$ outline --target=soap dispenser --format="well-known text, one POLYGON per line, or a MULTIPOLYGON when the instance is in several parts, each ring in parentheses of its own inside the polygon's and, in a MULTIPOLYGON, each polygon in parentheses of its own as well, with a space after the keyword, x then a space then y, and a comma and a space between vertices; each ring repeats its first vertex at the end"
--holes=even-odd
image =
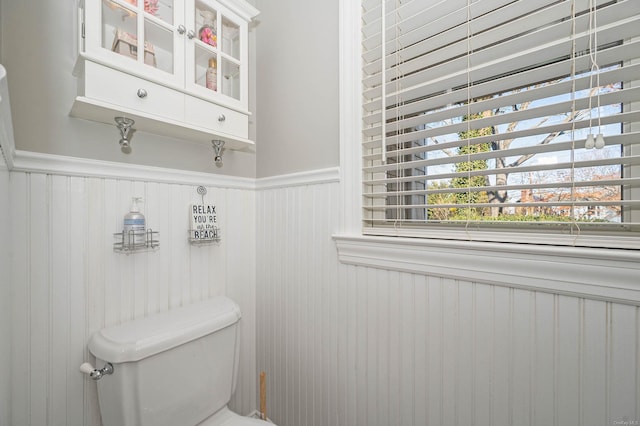
POLYGON ((133 197, 130 212, 125 215, 124 220, 124 232, 129 244, 138 245, 144 245, 146 241, 146 237, 145 232, 146 228, 145 217, 140 211, 138 203, 141 199, 140 197, 133 197))

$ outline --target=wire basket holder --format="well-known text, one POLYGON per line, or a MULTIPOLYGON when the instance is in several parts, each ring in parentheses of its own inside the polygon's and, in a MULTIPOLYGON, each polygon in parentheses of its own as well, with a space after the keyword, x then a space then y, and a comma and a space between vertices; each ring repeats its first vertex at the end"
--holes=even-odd
POLYGON ((113 248, 115 252, 126 253, 131 253, 139 251, 153 250, 159 247, 158 232, 149 228, 144 231, 123 231, 113 234, 118 240, 114 243, 113 248))

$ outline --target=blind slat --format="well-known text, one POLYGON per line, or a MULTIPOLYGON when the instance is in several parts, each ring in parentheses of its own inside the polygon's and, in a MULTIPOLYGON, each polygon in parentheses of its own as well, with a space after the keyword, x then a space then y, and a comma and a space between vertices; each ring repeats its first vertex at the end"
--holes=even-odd
MULTIPOLYGON (((470 112, 472 114, 518 104, 529 101, 534 101, 568 93, 574 85, 574 81, 565 79, 563 80, 541 85, 537 87, 518 90, 505 95, 483 99, 472 102, 469 106, 462 102, 467 100, 458 98, 450 107, 433 111, 423 111, 423 113, 408 112, 408 118, 404 118, 404 105, 400 105, 396 108, 387 109, 386 118, 392 120, 401 117, 392 124, 402 129, 419 126, 427 123, 443 121, 449 119, 462 116, 470 112)), ((599 81, 602 86, 630 80, 640 74, 640 63, 633 65, 606 70, 600 73, 599 81)), ((377 113, 363 116, 363 122, 372 126, 364 128, 364 135, 369 137, 380 133, 379 122, 381 115, 377 113)), ((575 79, 575 87, 577 91, 589 89, 593 78, 590 74, 575 79)), ((464 95, 460 92, 459 97, 464 95)))
MULTIPOLYGON (((537 164, 533 165, 508 167, 497 169, 485 169, 473 170, 469 172, 451 172, 433 173, 428 175, 429 180, 435 181, 445 179, 462 178, 482 176, 490 176, 498 174, 506 174, 513 175, 531 172, 537 172, 559 170, 565 170, 586 168, 608 166, 623 165, 636 166, 640 165, 640 156, 628 156, 621 158, 611 158, 594 160, 574 161, 573 162, 567 161, 550 164, 537 164)), ((397 183, 418 182, 425 181, 425 175, 413 175, 393 178, 365 178, 363 183, 370 186, 374 186, 389 183, 397 183)))
MULTIPOLYGON (((567 200, 543 202, 530 202, 522 203, 518 202, 506 203, 474 203, 472 207, 482 208, 499 207, 516 208, 539 207, 555 207, 574 206, 578 207, 601 206, 621 206, 640 207, 640 201, 617 200, 617 201, 588 201, 571 200, 567 200)), ((463 204, 414 204, 412 205, 402 205, 366 206, 365 209, 371 211, 390 211, 402 209, 439 209, 464 208, 469 205, 463 204)))
POLYGON ((389 197, 391 193, 395 196, 425 196, 439 194, 452 194, 470 192, 476 192, 499 191, 508 190, 512 191, 550 189, 566 189, 571 188, 582 189, 592 187, 596 188, 626 185, 629 186, 640 187, 640 178, 622 178, 618 179, 605 179, 594 181, 555 182, 551 183, 527 183, 508 185, 501 185, 459 188, 452 187, 435 189, 390 191, 368 193, 364 193, 363 196, 372 199, 379 199, 389 197))
MULTIPOLYGON (((552 80, 570 75, 571 60, 567 59, 549 65, 536 67, 520 72, 500 76, 478 84, 474 83, 468 94, 466 86, 467 78, 466 73, 461 71, 453 74, 442 75, 430 81, 425 82, 419 89, 411 88, 415 102, 410 103, 411 96, 405 96, 405 106, 397 110, 399 115, 406 115, 443 106, 454 103, 465 101, 469 95, 472 100, 488 95, 502 92, 506 90, 522 87, 536 83, 552 80)), ((601 64, 609 64, 637 57, 640 50, 640 40, 636 40, 598 52, 598 57, 601 64)), ((575 59, 576 70, 587 70, 591 68, 589 56, 584 55, 575 59)), ((379 98, 373 101, 363 103, 364 110, 369 112, 379 109, 381 104, 379 98)))
MULTIPOLYGON (((466 0, 442 0, 435 2, 432 0, 412 0, 414 1, 401 5, 399 9, 392 8, 390 12, 385 16, 387 24, 387 28, 385 32, 385 39, 390 41, 397 26, 405 32, 411 32, 413 29, 421 27, 427 17, 429 22, 435 23, 441 18, 445 16, 456 16, 462 12, 466 18, 466 0)), ((363 47, 366 49, 375 49, 382 44, 382 32, 380 14, 380 10, 376 9, 377 15, 369 14, 363 15, 363 22, 366 24, 362 26, 363 41, 363 47)), ((493 3, 497 2, 504 3, 506 0, 486 0, 482 3, 493 3)))
MULTIPOLYGON (((554 103, 544 106, 537 107, 466 121, 458 122, 400 134, 391 138, 387 138, 386 145, 397 144, 455 134, 469 130, 475 130, 527 120, 531 120, 551 115, 555 115, 572 112, 573 100, 566 101, 554 103)), ((600 105, 608 105, 624 103, 630 103, 640 98, 640 86, 600 95, 600 105)), ((575 101, 575 111, 586 110, 591 102, 591 107, 595 104, 594 99, 582 98, 575 101)), ((370 141, 370 143, 378 145, 379 138, 370 141)), ((393 129, 393 125, 388 125, 387 130, 393 129)), ((465 141, 456 146, 466 145, 465 141)), ((508 137, 508 132, 501 136, 508 137)))
MULTIPOLYGON (((576 122, 570 122, 554 125, 542 126, 534 128, 516 131, 505 134, 489 135, 470 139, 470 144, 475 144, 495 142, 501 142, 505 140, 535 136, 547 137, 545 135, 571 131, 572 129, 579 130, 592 127, 594 121, 587 118, 576 122)), ((407 156, 418 156, 430 150, 427 145, 421 144, 406 148, 401 145, 396 145, 396 149, 391 149, 387 150, 387 157, 391 158, 407 156)), ((612 124, 636 122, 640 121, 640 111, 632 111, 634 112, 621 113, 602 117, 600 121, 603 127, 612 124)), ((456 142, 441 143, 436 146, 441 150, 458 148, 467 144, 466 141, 454 141, 456 142)), ((380 160, 380 155, 375 153, 373 154, 365 154, 363 158, 365 162, 370 162, 380 160)), ((580 141, 584 139, 578 139, 576 142, 580 141)))
MULTIPOLYGON (((401 97, 405 101, 413 98, 412 94, 414 89, 422 86, 425 81, 430 81, 433 77, 457 73, 462 73, 465 77, 469 74, 476 81, 481 81, 503 73, 507 70, 519 70, 554 61, 566 57, 571 48, 574 39, 579 53, 588 48, 589 35, 586 31, 579 34, 574 38, 568 36, 571 23, 562 23, 554 27, 530 33, 522 37, 516 38, 471 54, 469 59, 465 57, 456 57, 408 74, 394 74, 393 70, 388 71, 389 79, 401 76, 400 81, 391 81, 386 83, 387 96, 401 97), (471 69, 466 70, 468 60, 472 65, 471 69), (399 85, 403 90, 398 90, 399 85)), ((598 41, 603 44, 611 43, 622 38, 631 38, 636 34, 637 14, 608 25, 601 26, 598 32, 598 41)), ((364 90, 364 98, 369 99, 380 97, 381 93, 381 87, 377 86, 364 90)), ((587 20, 583 18, 583 26, 587 26, 587 20)))
MULTIPOLYGON (((490 15, 486 15, 472 21, 469 28, 465 25, 458 25, 447 30, 431 36, 435 30, 430 23, 419 31, 408 33, 402 29, 396 29, 396 34, 387 34, 387 55, 386 66, 394 68, 399 64, 398 68, 402 74, 421 69, 424 63, 429 64, 444 62, 450 59, 466 55, 467 43, 473 51, 480 50, 499 42, 504 41, 537 29, 540 22, 546 22, 545 17, 552 16, 565 16, 568 11, 568 5, 563 3, 553 5, 547 9, 537 10, 537 2, 531 2, 531 8, 535 12, 525 18, 520 17, 522 7, 506 7, 493 12, 500 14, 505 20, 505 24, 495 29, 495 18, 490 15), (473 36, 467 40, 469 30, 473 36), (515 11, 510 14, 510 9, 515 11)), ((381 71, 380 50, 375 45, 374 49, 363 54, 363 58, 367 64, 364 69, 367 74, 371 75, 381 71)), ((466 9, 455 14, 462 24, 466 18, 466 9)), ((367 39, 362 43, 367 50, 367 39)), ((364 83, 367 87, 367 78, 364 83)))
MULTIPOLYGON (((483 152, 466 155, 447 156, 436 158, 411 161, 364 167, 364 171, 370 173, 407 169, 419 169, 427 167, 448 164, 456 165, 455 164, 500 158, 519 157, 531 154, 542 154, 559 153, 571 151, 573 145, 577 149, 584 147, 584 140, 578 140, 548 144, 541 144, 501 150, 483 152)), ((606 136, 606 143, 610 145, 627 144, 633 144, 637 142, 638 133, 606 136)))
MULTIPOLYGON (((467 25, 456 26, 445 32, 429 37, 425 34, 421 37, 414 33, 404 34, 396 40, 391 40, 386 43, 386 67, 396 69, 396 74, 402 76, 432 65, 466 55, 467 45, 475 52, 497 44, 504 46, 518 46, 511 40, 516 38, 523 43, 529 43, 528 37, 536 36, 535 42, 540 43, 565 38, 569 35, 569 22, 563 22, 553 25, 548 28, 540 27, 546 22, 552 22, 560 16, 570 16, 570 6, 569 2, 553 3, 548 7, 540 9, 540 2, 526 2, 533 13, 523 16, 521 14, 526 12, 521 5, 513 4, 472 21, 470 28, 472 37, 467 41, 467 25), (506 22, 495 28, 495 18, 492 14, 497 14, 506 22), (404 41, 409 35, 413 38, 404 41)), ((640 3, 627 1, 610 5, 599 12, 598 19, 599 27, 604 27, 621 19, 638 14, 640 10, 640 3)), ((374 76, 381 71, 380 51, 378 47, 364 53, 363 58, 366 64, 363 69, 367 75, 374 76)), ((585 15, 576 20, 577 37, 588 31, 589 16, 585 15)), ((365 86, 370 87, 369 78, 364 80, 365 86)), ((510 54, 510 50, 503 50, 503 54, 510 54)), ((431 31, 431 24, 427 24, 428 30, 431 31)), ((460 16, 460 19, 466 18, 466 14, 460 16)), ((379 80, 374 81, 379 85, 379 80)))

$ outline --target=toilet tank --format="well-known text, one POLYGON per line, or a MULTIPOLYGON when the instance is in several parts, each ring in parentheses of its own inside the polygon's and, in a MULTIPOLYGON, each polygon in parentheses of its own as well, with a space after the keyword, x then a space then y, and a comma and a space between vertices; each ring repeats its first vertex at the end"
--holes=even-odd
POLYGON ((109 361, 114 367, 114 374, 105 376, 97 382, 99 403, 103 426, 159 426, 194 425, 226 406, 234 390, 237 370, 239 338, 237 325, 241 315, 238 306, 230 298, 218 297, 98 331, 91 336, 88 345, 90 351, 96 358, 97 366, 109 361))

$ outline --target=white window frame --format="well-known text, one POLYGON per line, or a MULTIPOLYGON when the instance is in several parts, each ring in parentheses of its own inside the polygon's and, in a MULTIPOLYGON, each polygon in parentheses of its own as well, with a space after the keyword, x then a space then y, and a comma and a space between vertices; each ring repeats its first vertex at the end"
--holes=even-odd
POLYGON ((541 244, 548 243, 548 235, 530 234, 528 244, 514 242, 513 234, 500 233, 502 240, 487 242, 452 239, 442 231, 434 230, 433 238, 411 238, 399 236, 367 236, 363 234, 362 197, 362 169, 361 142, 362 134, 361 93, 360 2, 339 0, 340 136, 340 226, 338 234, 334 236, 340 261, 346 264, 489 283, 527 289, 603 300, 640 306, 640 250, 608 249, 541 244))

